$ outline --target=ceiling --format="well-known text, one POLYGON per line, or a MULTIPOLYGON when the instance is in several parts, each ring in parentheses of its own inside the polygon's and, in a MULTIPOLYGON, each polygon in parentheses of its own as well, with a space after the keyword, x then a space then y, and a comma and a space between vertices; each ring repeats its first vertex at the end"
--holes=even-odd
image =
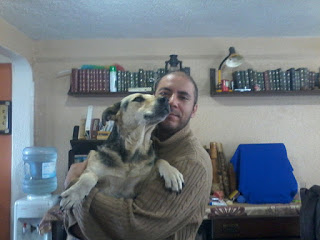
POLYGON ((117 38, 162 38, 185 37, 320 37, 320 0, 314 0, 124 0, 0 0, 0 17, 24 33, 32 39, 39 40, 117 38))

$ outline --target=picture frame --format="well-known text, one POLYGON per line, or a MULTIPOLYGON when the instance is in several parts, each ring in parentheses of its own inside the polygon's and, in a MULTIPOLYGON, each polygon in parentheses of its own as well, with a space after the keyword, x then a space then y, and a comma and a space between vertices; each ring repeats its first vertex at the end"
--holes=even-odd
POLYGON ((12 132, 12 102, 8 100, 9 101, 0 101, 0 134, 3 135, 10 135, 12 132))

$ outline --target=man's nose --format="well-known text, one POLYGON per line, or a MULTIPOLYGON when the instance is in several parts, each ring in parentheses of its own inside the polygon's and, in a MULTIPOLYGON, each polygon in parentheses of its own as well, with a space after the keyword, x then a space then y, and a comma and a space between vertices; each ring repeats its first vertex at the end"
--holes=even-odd
POLYGON ((172 105, 176 105, 177 103, 177 98, 175 94, 173 94, 169 97, 168 101, 169 99, 169 104, 172 105))

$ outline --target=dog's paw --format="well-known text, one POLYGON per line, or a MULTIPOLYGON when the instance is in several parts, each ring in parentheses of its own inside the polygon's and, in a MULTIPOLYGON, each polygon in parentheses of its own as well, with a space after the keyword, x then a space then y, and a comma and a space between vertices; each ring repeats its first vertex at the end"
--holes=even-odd
POLYGON ((85 195, 71 188, 65 191, 60 195, 61 197, 60 205, 60 209, 64 211, 65 210, 69 210, 74 206, 81 203, 81 202, 85 197, 85 195))
POLYGON ((157 166, 159 166, 159 170, 160 176, 164 178, 165 182, 165 187, 175 192, 181 192, 182 189, 184 185, 184 181, 183 176, 176 168, 171 166, 168 162, 164 161, 162 163, 157 166))

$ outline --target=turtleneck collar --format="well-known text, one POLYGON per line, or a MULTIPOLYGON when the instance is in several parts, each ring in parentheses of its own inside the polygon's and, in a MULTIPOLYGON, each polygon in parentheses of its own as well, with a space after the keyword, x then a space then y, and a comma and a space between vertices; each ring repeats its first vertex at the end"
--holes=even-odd
POLYGON ((190 127, 190 123, 188 123, 185 127, 167 139, 163 141, 160 141, 156 136, 156 132, 160 130, 157 127, 153 135, 153 139, 154 143, 161 147, 170 145, 179 143, 180 142, 185 138, 191 134, 192 134, 190 127))

